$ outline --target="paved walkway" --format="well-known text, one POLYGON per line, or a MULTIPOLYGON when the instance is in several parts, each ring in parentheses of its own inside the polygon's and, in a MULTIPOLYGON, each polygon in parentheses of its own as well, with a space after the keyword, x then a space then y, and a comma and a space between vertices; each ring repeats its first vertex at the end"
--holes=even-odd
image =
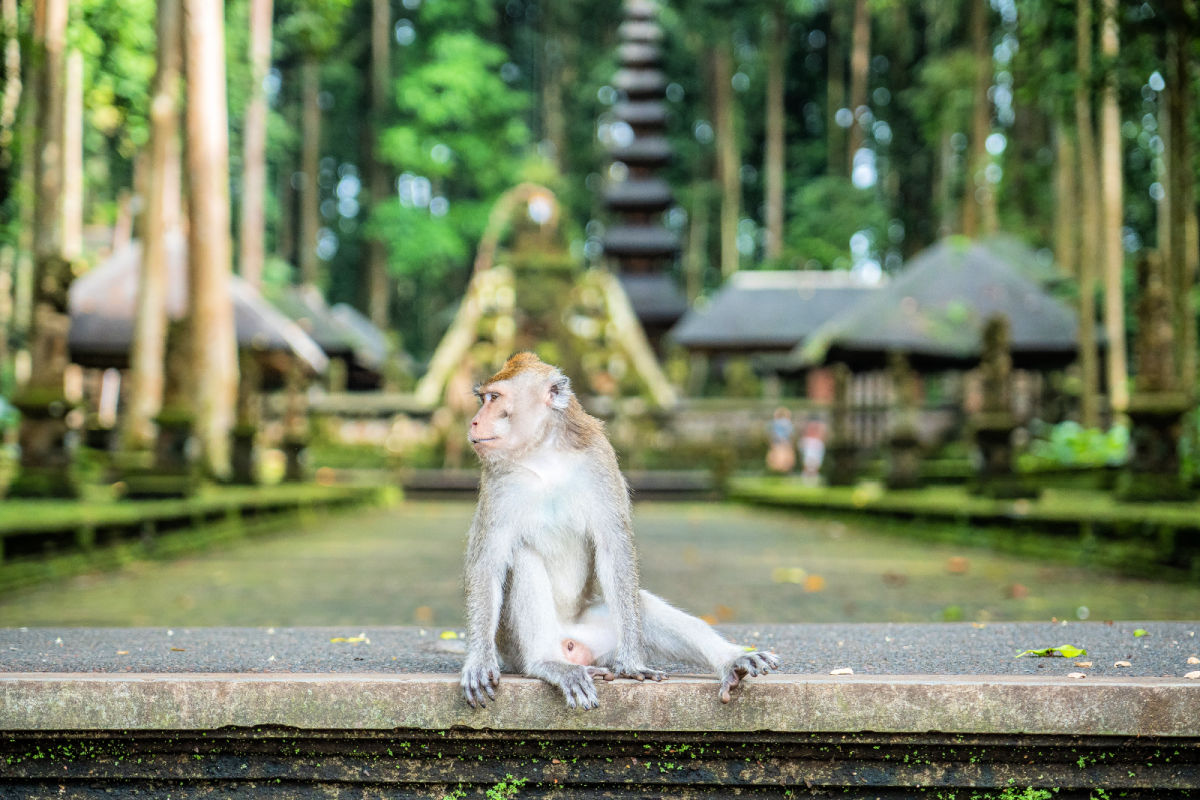
MULTIPOLYGON (((1000 555, 982 549, 915 542, 869 519, 850 523, 807 519, 803 513, 765 510, 712 503, 648 503, 635 506, 643 585, 686 609, 720 622, 911 622, 948 621, 1189 619, 1200 617, 1200 586, 1121 578, 1104 572, 1000 555)), ((361 626, 416 624, 429 628, 462 624, 461 560, 471 503, 405 503, 395 508, 346 512, 315 527, 290 530, 174 561, 138 561, 116 572, 87 575, 0 597, 0 626, 340 626, 351 635, 361 626)))
MULTIPOLYGON (((736 642, 776 651, 781 657, 783 672, 822 675, 848 667, 857 675, 1025 675, 1062 678, 1070 673, 1112 677, 1181 677, 1200 668, 1187 662, 1189 657, 1200 657, 1200 621, 1187 622, 1105 623, 880 624, 726 625, 720 629, 736 642), (1019 651, 1066 645, 1087 649, 1087 655, 1076 658, 1014 658, 1019 651)), ((461 666, 463 640, 442 638, 444 634, 461 634, 455 628, 369 627, 358 628, 30 629, 0 629, 0 672, 219 673, 229 672, 456 673, 461 666)), ((696 672, 687 665, 671 665, 674 672, 696 672)))

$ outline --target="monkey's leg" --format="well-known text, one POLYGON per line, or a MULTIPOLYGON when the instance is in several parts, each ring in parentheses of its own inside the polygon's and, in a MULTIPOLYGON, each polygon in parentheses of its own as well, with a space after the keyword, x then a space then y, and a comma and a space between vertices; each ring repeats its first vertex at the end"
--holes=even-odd
POLYGON ((544 563, 536 554, 524 550, 515 556, 511 570, 505 614, 509 645, 514 665, 528 676, 542 679, 561 690, 569 707, 594 708, 599 705, 593 677, 604 670, 569 663, 562 657, 561 640, 562 623, 557 617, 552 585, 544 563))
POLYGON ((731 689, 737 686, 746 675, 757 676, 778 668, 779 660, 773 653, 761 651, 747 652, 722 637, 704 621, 674 607, 652 593, 641 590, 643 641, 654 659, 661 661, 680 661, 697 664, 708 664, 721 680, 719 694, 722 702, 729 702, 731 689))

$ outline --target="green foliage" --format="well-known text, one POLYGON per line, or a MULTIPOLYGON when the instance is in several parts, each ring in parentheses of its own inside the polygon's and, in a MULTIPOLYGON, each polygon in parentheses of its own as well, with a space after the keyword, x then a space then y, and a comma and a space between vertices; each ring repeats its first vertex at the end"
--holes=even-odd
POLYGON ((851 267, 849 241, 858 231, 866 231, 875 246, 882 244, 886 238, 887 213, 873 190, 855 188, 847 178, 829 176, 808 181, 792 194, 790 209, 792 221, 785 234, 790 260, 809 268, 844 269, 851 267))
POLYGON ((71 43, 78 48, 84 59, 84 145, 92 201, 101 200, 100 216, 110 218, 115 212, 114 201, 121 188, 132 185, 133 158, 148 140, 149 90, 156 66, 155 0, 81 0, 68 33, 71 43))
POLYGON ((519 795, 527 780, 526 778, 515 778, 510 774, 506 774, 505 779, 487 790, 486 795, 487 800, 511 800, 519 795))
POLYGON ((1023 471, 1033 471, 1046 469, 1119 466, 1127 460, 1129 453, 1129 430, 1120 424, 1106 431, 1083 427, 1073 421, 1065 421, 1042 431, 1032 440, 1027 451, 1018 457, 1018 466, 1023 471))
POLYGON ((412 313, 403 321, 406 345, 418 352, 429 352, 443 331, 466 284, 467 270, 493 202, 520 179, 532 136, 522 117, 530 102, 528 95, 511 87, 500 75, 509 58, 504 49, 470 28, 483 26, 491 15, 480 10, 478 3, 464 3, 462 11, 479 14, 475 19, 453 18, 456 24, 443 31, 437 26, 451 24, 437 3, 423 5, 418 19, 412 21, 417 35, 406 56, 411 66, 403 71, 394 86, 399 122, 382 133, 381 156, 400 173, 396 198, 372 209, 367 231, 388 243, 390 268, 397 279, 398 293, 412 313))
POLYGON ((278 34, 287 47, 303 56, 322 57, 335 47, 341 40, 341 26, 351 0, 292 0, 281 3, 277 15, 282 20, 278 25, 278 34))

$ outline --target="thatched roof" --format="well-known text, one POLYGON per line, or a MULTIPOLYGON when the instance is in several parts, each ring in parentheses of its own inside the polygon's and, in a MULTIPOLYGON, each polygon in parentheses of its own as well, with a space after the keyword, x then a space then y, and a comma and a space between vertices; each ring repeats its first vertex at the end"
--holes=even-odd
POLYGON ((271 296, 272 303, 288 317, 298 324, 305 333, 312 337, 329 357, 342 359, 352 367, 375 373, 381 372, 387 354, 386 339, 367 319, 360 318, 373 332, 372 336, 361 330, 358 320, 349 323, 345 309, 336 315, 315 285, 290 286, 271 296))
POLYGON ((788 363, 795 368, 842 361, 862 369, 884 366, 889 352, 904 352, 915 366, 925 369, 968 367, 980 359, 982 330, 988 318, 1001 313, 1010 321, 1013 362, 1019 367, 1056 368, 1074 361, 1077 352, 1077 319, 1074 311, 1042 288, 1026 272, 1037 260, 1031 253, 1025 264, 1013 259, 1014 243, 1007 239, 998 247, 953 236, 921 252, 885 289, 866 298, 822 326, 793 351, 788 363))
MULTIPOLYGON (((72 283, 69 300, 70 326, 69 342, 72 361, 86 366, 123 368, 127 366, 131 344, 142 250, 141 242, 133 241, 72 283)), ((325 371, 328 359, 317 343, 296 324, 264 299, 254 288, 236 276, 231 276, 229 286, 233 302, 238 347, 269 353, 289 353, 300 357, 314 373, 325 371)), ((187 304, 186 240, 180 233, 167 236, 167 312, 170 319, 182 319, 187 304)))
POLYGON ((742 271, 734 274, 711 298, 706 305, 691 309, 669 334, 674 341, 691 350, 751 352, 788 351, 803 341, 818 327, 877 290, 876 286, 866 284, 846 272, 804 271, 742 271))

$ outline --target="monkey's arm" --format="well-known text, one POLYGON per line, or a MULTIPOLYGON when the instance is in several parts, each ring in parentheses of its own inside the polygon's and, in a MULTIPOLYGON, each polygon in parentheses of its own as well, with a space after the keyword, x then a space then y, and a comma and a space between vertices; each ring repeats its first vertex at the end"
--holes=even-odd
POLYGON ((499 685, 500 669, 496 645, 496 637, 501 610, 504 577, 508 568, 508 560, 496 551, 497 536, 494 530, 490 535, 481 519, 482 513, 478 510, 468 538, 465 578, 467 602, 467 652, 462 672, 461 683, 467 702, 473 707, 486 705, 484 694, 495 700, 494 687, 499 685))

